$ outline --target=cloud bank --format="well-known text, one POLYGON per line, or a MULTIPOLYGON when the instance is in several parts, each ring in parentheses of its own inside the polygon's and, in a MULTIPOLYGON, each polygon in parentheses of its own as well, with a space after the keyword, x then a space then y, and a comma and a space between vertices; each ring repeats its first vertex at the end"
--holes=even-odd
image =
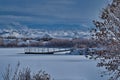
POLYGON ((0 0, 0 24, 14 22, 26 23, 26 25, 29 24, 61 24, 59 23, 66 24, 87 24, 85 25, 91 24, 91 22, 92 20, 97 18, 100 12, 101 8, 102 8, 111 0, 0 0))

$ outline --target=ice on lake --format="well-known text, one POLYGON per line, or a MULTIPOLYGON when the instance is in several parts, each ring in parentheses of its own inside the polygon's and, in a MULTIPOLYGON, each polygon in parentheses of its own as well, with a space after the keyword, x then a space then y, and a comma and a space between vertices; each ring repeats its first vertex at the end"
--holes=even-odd
MULTIPOLYGON (((106 80, 106 77, 100 77, 101 70, 102 71, 104 70, 101 68, 96 67, 97 61, 87 59, 85 56, 75 55, 42 55, 36 54, 38 55, 30 54, 24 54, 24 48, 0 48, 0 73, 4 72, 6 67, 7 67, 8 64, 11 64, 12 68, 14 69, 16 65, 18 62, 19 60, 20 62, 20 66, 21 68, 26 67, 30 67, 31 69, 31 71, 36 72, 41 69, 44 70, 51 75, 54 80, 106 80)), ((0 80, 2 80, 2 76, 0 74, 0 80)))

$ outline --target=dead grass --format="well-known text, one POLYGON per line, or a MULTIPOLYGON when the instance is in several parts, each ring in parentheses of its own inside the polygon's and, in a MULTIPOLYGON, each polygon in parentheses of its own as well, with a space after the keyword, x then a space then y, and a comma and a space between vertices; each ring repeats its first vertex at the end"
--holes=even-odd
POLYGON ((18 63, 14 71, 15 72, 12 72, 12 68, 11 68, 10 64, 8 65, 5 71, 2 75, 3 80, 54 80, 50 78, 52 77, 47 73, 46 72, 41 70, 36 73, 31 73, 30 67, 29 69, 28 67, 26 68, 21 69, 23 70, 19 69, 20 65, 19 61, 18 63))

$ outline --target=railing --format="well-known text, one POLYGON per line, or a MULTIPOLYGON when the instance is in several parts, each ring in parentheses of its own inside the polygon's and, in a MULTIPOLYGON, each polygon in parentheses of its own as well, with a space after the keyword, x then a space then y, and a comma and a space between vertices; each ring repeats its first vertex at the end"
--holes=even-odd
POLYGON ((41 54, 48 54, 46 53, 50 54, 48 53, 54 54, 52 53, 60 52, 71 51, 71 49, 67 48, 40 48, 32 47, 28 47, 24 49, 24 52, 28 54, 31 53, 35 54, 33 53, 41 54))

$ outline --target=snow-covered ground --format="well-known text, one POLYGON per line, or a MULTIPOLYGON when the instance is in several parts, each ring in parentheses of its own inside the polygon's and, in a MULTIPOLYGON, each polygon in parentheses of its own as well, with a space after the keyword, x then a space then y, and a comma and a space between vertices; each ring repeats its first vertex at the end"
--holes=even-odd
MULTIPOLYGON (((54 79, 55 80, 106 80, 105 77, 103 78, 100 77, 100 72, 104 70, 102 68, 98 68, 96 67, 97 61, 87 59, 86 57, 82 56, 78 55, 80 56, 74 55, 36 55, 32 54, 28 55, 29 54, 24 54, 24 48, 0 48, 0 73, 1 73, 6 70, 5 69, 8 64, 12 64, 11 65, 13 68, 14 69, 16 64, 17 64, 19 60, 21 64, 20 63, 21 68, 26 67, 30 67, 32 71, 37 72, 37 71, 42 69, 43 70, 44 70, 50 74, 54 79)), ((2 80, 1 74, 0 76, 0 80, 2 80)))

